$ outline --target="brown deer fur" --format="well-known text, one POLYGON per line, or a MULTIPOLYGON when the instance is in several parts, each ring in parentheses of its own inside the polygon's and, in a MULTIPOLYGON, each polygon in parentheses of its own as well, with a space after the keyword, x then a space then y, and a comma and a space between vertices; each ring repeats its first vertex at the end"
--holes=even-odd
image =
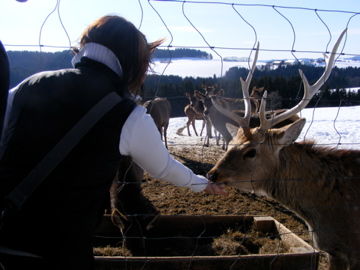
POLYGON ((169 123, 169 121, 171 113, 171 105, 167 98, 161 98, 159 97, 152 100, 146 101, 143 105, 146 109, 147 107, 147 112, 151 115, 160 133, 161 139, 165 140, 165 144, 166 148, 168 148, 167 141, 167 131, 169 123))
POLYGON ((208 173, 208 177, 213 181, 227 183, 247 192, 253 192, 273 198, 292 210, 305 220, 313 237, 316 246, 330 255, 331 269, 360 269, 360 151, 354 150, 341 150, 319 147, 310 142, 302 143, 292 143, 300 133, 306 119, 301 119, 280 129, 271 129, 265 132, 258 128, 250 129, 239 129, 237 136, 231 141, 231 148, 225 155, 208 173))
POLYGON ((195 97, 195 95, 187 92, 186 95, 188 98, 190 103, 186 106, 185 105, 184 111, 187 116, 188 116, 188 120, 186 126, 188 131, 188 135, 191 136, 189 126, 192 125, 196 136, 198 135, 195 126, 195 120, 203 120, 202 128, 200 134, 201 137, 205 126, 206 126, 206 140, 209 140, 209 138, 212 138, 212 126, 211 122, 208 117, 204 114, 204 105, 202 101, 195 97))
MULTIPOLYGON (((239 123, 240 127, 237 134, 231 142, 231 147, 209 172, 207 177, 212 181, 229 184, 238 187, 241 191, 251 192, 273 198, 292 210, 307 223, 309 230, 313 237, 315 246, 329 254, 331 270, 351 270, 360 269, 360 154, 360 150, 342 150, 319 147, 310 142, 295 143, 306 122, 304 118, 299 119, 292 123, 281 127, 274 126, 295 115, 307 106, 312 97, 316 94, 329 77, 333 68, 340 43, 347 30, 345 29, 337 40, 329 57, 326 62, 324 71, 318 80, 312 84, 309 83, 303 72, 299 71, 303 82, 304 92, 302 100, 295 106, 283 112, 268 119, 265 113, 267 92, 265 92, 259 108, 260 126, 252 129, 249 123, 251 114, 250 108, 250 100, 247 100, 247 107, 244 117, 239 117, 223 106, 215 101, 217 108, 239 123)), ((243 94, 247 96, 251 78, 256 66, 259 44, 251 68, 246 80, 241 79, 243 94)))
POLYGON ((206 123, 205 118, 203 113, 203 109, 204 109, 202 104, 199 104, 199 102, 197 99, 196 100, 192 94, 187 92, 186 96, 189 100, 189 104, 187 104, 184 108, 184 112, 185 114, 188 118, 186 125, 188 133, 188 136, 191 136, 190 129, 190 125, 192 125, 194 131, 196 136, 198 136, 198 134, 195 125, 195 121, 197 120, 201 120, 203 121, 202 128, 200 134, 201 137, 206 123), (198 108, 194 107, 197 105, 198 108))

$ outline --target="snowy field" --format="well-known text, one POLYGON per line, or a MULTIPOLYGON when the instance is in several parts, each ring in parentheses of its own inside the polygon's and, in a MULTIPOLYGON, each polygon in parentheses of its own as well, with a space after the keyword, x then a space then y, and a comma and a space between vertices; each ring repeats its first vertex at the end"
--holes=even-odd
POLYGON ((181 77, 213 77, 214 74, 218 77, 221 77, 221 73, 225 76, 226 71, 232 67, 244 67, 248 68, 249 66, 247 62, 229 62, 217 60, 198 60, 180 59, 176 59, 178 60, 173 60, 169 63, 165 61, 163 62, 154 62, 152 67, 156 74, 171 75, 177 75, 181 77))
MULTIPOLYGON (((323 108, 307 109, 303 110, 301 116, 308 120, 298 140, 309 139, 315 140, 317 144, 333 147, 342 148, 360 149, 360 106, 344 107, 323 108)), ((248 62, 231 62, 216 60, 173 59, 171 63, 163 62, 155 62, 152 68, 157 74, 172 75, 177 75, 183 77, 189 76, 196 77, 212 77, 213 75, 220 76, 222 70, 223 76, 229 68, 236 66, 249 68, 248 62)), ((191 137, 188 137, 186 127, 179 136, 177 132, 179 128, 185 128, 187 117, 171 118, 168 133, 168 141, 169 145, 202 145, 204 138, 196 137, 192 128, 190 126, 191 137)), ((339 68, 354 67, 360 67, 360 61, 341 60, 335 63, 339 68)), ((200 133, 202 121, 196 120, 197 132, 200 133)), ((357 91, 359 87, 349 88, 348 91, 357 91)), ((264 65, 265 62, 258 61, 258 65, 264 65)), ((209 142, 215 144, 214 139, 209 142)))
MULTIPOLYGON (((342 149, 360 149, 360 106, 355 106, 351 107, 340 107, 326 108, 304 109, 300 115, 308 120, 307 121, 302 133, 298 139, 298 141, 305 139, 311 139, 315 140, 317 144, 342 149)), ((191 126, 190 129, 192 136, 188 137, 186 127, 181 134, 177 134, 178 129, 184 127, 186 124, 187 118, 183 117, 178 118, 171 118, 168 131, 168 142, 169 146, 174 145, 182 145, 186 146, 197 145, 202 145, 204 138, 195 136, 195 135, 191 126)), ((197 120, 196 125, 198 133, 200 133, 202 121, 197 120)), ((209 142, 213 145, 215 145, 215 141, 214 139, 209 142)))

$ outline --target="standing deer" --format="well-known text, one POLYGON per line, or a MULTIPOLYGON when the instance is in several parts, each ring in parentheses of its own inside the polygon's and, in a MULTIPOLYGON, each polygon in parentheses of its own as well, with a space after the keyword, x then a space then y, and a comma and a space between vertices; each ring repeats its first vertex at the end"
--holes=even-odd
MULTIPOLYGON (((224 91, 223 89, 217 90, 213 86, 209 86, 205 88, 205 96, 210 98, 215 96, 219 98, 223 101, 221 102, 227 103, 227 107, 231 108, 233 110, 244 110, 244 99, 242 98, 232 98, 224 97, 224 91)), ((251 107, 251 111, 254 115, 255 114, 257 113, 260 105, 261 97, 262 99, 262 94, 264 91, 264 87, 253 87, 249 99, 250 97, 251 107)))
POLYGON ((193 95, 187 92, 186 96, 189 100, 189 104, 185 106, 184 111, 185 115, 189 118, 186 124, 188 133, 188 136, 191 136, 190 129, 190 125, 192 125, 194 131, 196 136, 198 136, 198 134, 195 125, 195 120, 201 120, 203 121, 202 128, 200 134, 201 137, 206 123, 206 120, 203 114, 204 107, 203 106, 202 102, 201 102, 195 98, 194 97, 193 95))
MULTIPOLYGON (((225 150, 227 147, 228 142, 232 139, 232 136, 230 131, 226 128, 226 124, 229 123, 233 125, 234 125, 238 124, 230 118, 225 115, 221 113, 212 105, 211 96, 207 94, 203 94, 198 91, 194 92, 195 97, 201 101, 204 105, 204 115, 209 119, 216 130, 220 133, 224 140, 223 149, 225 150)), ((207 138, 205 144, 207 146, 209 146, 209 138, 207 138)), ((218 141, 217 139, 217 143, 218 145, 218 141)))
MULTIPOLYGON (((213 102, 224 104, 222 105, 225 106, 230 110, 235 112, 240 115, 244 115, 244 99, 240 99, 226 98, 221 96, 221 91, 217 92, 208 87, 204 95, 198 91, 195 91, 195 95, 204 105, 204 113, 210 120, 215 129, 220 133, 223 138, 223 144, 222 148, 226 150, 233 136, 232 131, 228 129, 230 128, 229 124, 232 126, 238 126, 236 121, 229 117, 218 109, 213 102)), ((251 96, 249 97, 251 104, 254 104, 252 112, 254 113, 254 117, 252 117, 250 124, 253 127, 258 126, 259 122, 256 115, 257 109, 259 105, 259 97, 264 88, 255 88, 254 86, 251 96)), ((209 145, 208 139, 205 145, 209 145)), ((218 139, 217 142, 218 145, 218 139)))
POLYGON ((146 101, 143 105, 146 109, 147 107, 147 112, 151 115, 160 133, 161 139, 163 139, 165 143, 166 148, 168 148, 167 139, 167 131, 169 123, 169 121, 171 113, 171 105, 167 98, 162 98, 158 97, 154 99, 146 101))
MULTIPOLYGON (((264 117, 265 112, 266 92, 264 94, 260 107, 260 126, 255 128, 249 128, 250 104, 247 98, 247 111, 243 118, 234 115, 224 107, 223 112, 238 122, 240 126, 237 135, 231 142, 232 146, 208 173, 208 178, 215 182, 232 185, 243 191, 267 196, 276 200, 293 211, 307 223, 309 230, 313 237, 315 246, 329 254, 330 270, 350 270, 360 269, 360 150, 341 150, 317 146, 312 142, 307 141, 299 143, 295 142, 304 127, 306 119, 301 118, 289 125, 279 128, 272 128, 275 124, 301 111, 329 77, 335 61, 335 55, 346 30, 344 30, 335 44, 322 75, 314 84, 310 85, 302 71, 299 71, 304 85, 304 95, 302 100, 294 107, 270 119, 264 117)), ((253 70, 244 82, 242 79, 242 90, 246 97, 253 70)), ((257 51, 253 66, 256 64, 257 51)))

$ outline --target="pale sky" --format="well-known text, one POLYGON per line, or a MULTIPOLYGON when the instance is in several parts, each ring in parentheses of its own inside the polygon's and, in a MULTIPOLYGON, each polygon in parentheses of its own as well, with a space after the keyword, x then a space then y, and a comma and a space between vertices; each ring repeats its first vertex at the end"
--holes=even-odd
MULTIPOLYGON (((61 46, 56 48, 42 47, 42 51, 64 50, 71 45, 77 45, 78 37, 86 26, 94 20, 101 16, 111 14, 119 15, 128 19, 144 33, 149 41, 161 38, 167 38, 163 46, 207 47, 208 43, 216 49, 208 50, 215 58, 228 56, 247 57, 256 40, 260 42, 260 59, 283 58, 293 58, 290 52, 272 52, 268 50, 289 50, 293 49, 297 51, 325 51, 330 38, 327 27, 320 21, 320 17, 329 28, 332 35, 329 51, 342 30, 348 25, 348 33, 343 53, 360 55, 360 14, 352 17, 356 12, 360 12, 360 0, 284 0, 242 1, 236 0, 210 1, 198 0, 182 2, 168 1, 141 0, 29 0, 23 4, 13 0, 0 0, 0 39, 6 46, 6 50, 40 50, 39 42, 44 45, 61 46), (280 8, 280 6, 295 7, 300 7, 319 10, 316 15, 314 10, 280 8), (349 11, 355 13, 325 12, 320 10, 332 10, 349 11), (240 4, 265 4, 269 7, 255 6, 244 6, 240 4), (34 47, 10 46, 11 45, 34 45, 34 47), (218 47, 231 48, 242 48, 236 50, 222 49, 218 47), (64 26, 69 37, 70 43, 63 27, 64 26), (242 16, 252 27, 242 20, 242 16), (196 30, 201 32, 206 42, 196 30), (257 31, 255 36, 252 26, 257 31), (273 9, 272 5, 279 6, 273 9)), ((304 54, 300 52, 295 52, 295 57, 322 57, 322 54, 304 54)))

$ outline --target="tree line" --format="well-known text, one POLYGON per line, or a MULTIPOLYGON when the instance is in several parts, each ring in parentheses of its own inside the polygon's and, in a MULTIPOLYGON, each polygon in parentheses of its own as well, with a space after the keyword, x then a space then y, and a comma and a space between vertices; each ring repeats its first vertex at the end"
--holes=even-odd
POLYGON ((156 49, 152 55, 153 59, 165 59, 186 58, 195 58, 208 59, 212 59, 212 55, 200 50, 188 49, 183 48, 179 48, 172 50, 169 48, 168 50, 164 49, 156 49))
MULTIPOLYGON (((175 107, 174 114, 179 115, 183 114, 182 110, 187 103, 184 93, 203 89, 204 86, 211 85, 215 85, 219 88, 224 89, 225 97, 242 98, 240 81, 240 77, 245 79, 248 73, 248 69, 244 68, 234 67, 228 70, 223 77, 219 78, 215 77, 203 78, 169 76, 149 75, 146 79, 142 95, 145 99, 149 99, 155 96, 164 96, 169 98, 175 107)), ((264 87, 268 92, 268 109, 288 108, 299 102, 303 95, 303 86, 298 70, 302 69, 308 79, 309 83, 313 84, 321 75, 324 69, 323 67, 319 67, 300 65, 282 67, 272 70, 264 69, 257 69, 254 74, 250 89, 253 87, 264 87)), ((360 105, 360 68, 355 67, 341 68, 335 67, 326 83, 323 86, 320 92, 313 98, 307 107, 323 107, 360 105), (354 87, 359 87, 359 89, 352 91, 346 91, 346 88, 351 88, 354 87)))
MULTIPOLYGON (((234 67, 228 70, 222 78, 216 76, 205 78, 195 77, 183 77, 171 75, 149 75, 145 81, 141 94, 145 101, 156 96, 167 97, 172 104, 173 110, 172 116, 184 116, 183 110, 188 101, 184 93, 191 92, 195 90, 201 90, 204 86, 213 85, 223 89, 226 97, 241 98, 242 96, 239 77, 246 78, 248 72, 248 68, 234 67)), ((310 83, 314 83, 321 75, 324 69, 323 67, 319 67, 304 65, 291 65, 287 66, 281 66, 275 69, 264 68, 258 68, 254 74, 250 90, 253 86, 260 87, 264 87, 268 92, 269 99, 268 104, 270 109, 283 108, 287 108, 297 103, 303 94, 302 83, 298 70, 302 69, 310 83)), ((335 67, 330 77, 323 87, 319 94, 314 97, 308 107, 315 106, 339 106, 360 105, 360 91, 346 91, 345 88, 356 87, 360 87, 360 68, 355 67, 339 68, 335 67)), ((11 88, 27 77, 37 72, 47 70, 52 70, 71 67, 71 59, 73 55, 70 51, 57 52, 53 53, 43 52, 15 51, 8 51, 10 66, 11 88)), ((176 51, 176 58, 183 57, 194 57, 211 59, 211 55, 197 50, 183 49, 171 50, 174 54, 176 51)), ((169 51, 159 49, 155 56, 156 58, 167 58, 169 51)))
MULTIPOLYGON (((10 83, 10 87, 13 87, 25 78, 35 73, 46 70, 54 70, 64 68, 70 68, 73 55, 71 51, 67 50, 65 51, 57 52, 51 53, 53 52, 15 51, 9 51, 7 52, 10 64, 11 74, 10 83)), ((168 49, 156 49, 152 56, 153 60, 160 59, 189 58, 212 59, 212 55, 199 50, 187 49, 176 49, 172 50, 168 49)))

